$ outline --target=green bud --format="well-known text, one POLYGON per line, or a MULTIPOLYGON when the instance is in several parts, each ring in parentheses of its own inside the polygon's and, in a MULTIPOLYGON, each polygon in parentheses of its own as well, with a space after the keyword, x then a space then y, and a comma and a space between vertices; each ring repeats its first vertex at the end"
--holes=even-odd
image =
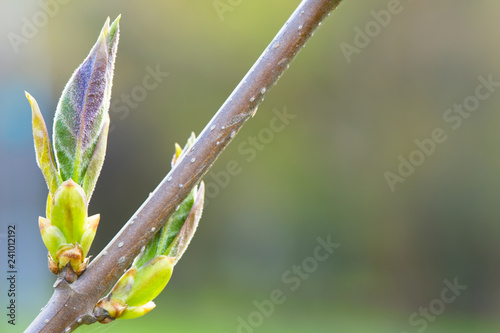
POLYGON ((85 194, 82 188, 71 179, 64 182, 57 190, 54 195, 53 204, 51 208, 51 223, 60 229, 66 238, 67 241, 74 244, 80 241, 84 232, 84 227, 87 217, 87 202, 85 194))
POLYGON ((135 277, 137 273, 137 267, 132 267, 126 271, 118 281, 113 288, 111 294, 112 292, 113 297, 118 299, 125 300, 130 293, 134 284, 135 277))
POLYGON ((43 241, 49 251, 49 268, 54 274, 58 274, 63 268, 69 265, 78 276, 85 270, 88 260, 86 257, 95 236, 100 216, 96 215, 87 218, 87 200, 83 189, 71 179, 62 183, 60 187, 56 190, 53 197, 49 195, 47 209, 48 215, 51 219, 39 218, 39 225, 43 241))
POLYGON ((141 316, 153 309, 156 305, 151 301, 160 294, 167 284, 172 274, 174 258, 170 258, 165 256, 158 256, 139 267, 133 266, 120 278, 111 291, 109 295, 99 301, 94 310, 94 316, 103 324, 115 319, 129 319, 141 316))
POLYGON ((176 163, 177 163, 181 156, 183 152, 185 152, 189 150, 192 146, 196 140, 196 137, 194 132, 193 131, 188 139, 186 144, 183 149, 182 149, 178 143, 175 143, 175 152, 173 156, 171 164, 173 168, 176 163))
MULTIPOLYGON (((54 262, 58 264, 59 272, 63 268, 67 266, 71 267, 74 273, 69 274, 79 276, 85 270, 88 262, 88 258, 85 258, 82 247, 77 242, 76 244, 66 245, 60 246, 55 258, 54 262)), ((67 282, 73 282, 76 278, 75 276, 72 281, 67 282)))
POLYGON ((182 149, 178 143, 175 143, 175 152, 173 156, 172 161, 171 163, 172 167, 177 163, 177 161, 182 153, 182 149))
POLYGON ((132 288, 124 301, 130 306, 142 306, 156 298, 165 287, 170 279, 173 269, 173 259, 165 256, 158 256, 149 261, 144 265, 138 268, 134 279, 134 283, 132 288))

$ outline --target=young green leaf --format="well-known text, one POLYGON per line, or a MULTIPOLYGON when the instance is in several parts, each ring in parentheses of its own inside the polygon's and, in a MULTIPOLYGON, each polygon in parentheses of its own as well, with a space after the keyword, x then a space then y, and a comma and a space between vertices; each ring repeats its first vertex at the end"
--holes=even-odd
POLYGON ((48 185, 49 191, 52 195, 54 193, 62 182, 61 178, 56 168, 53 154, 47 129, 42 115, 39 109, 39 107, 35 99, 30 94, 26 92, 26 96, 31 105, 32 111, 33 132, 37 162, 41 170, 48 185))
POLYGON ((103 126, 103 129, 98 139, 92 155, 89 162, 85 175, 82 182, 82 187, 87 195, 87 199, 89 200, 93 192, 103 164, 105 156, 107 144, 107 139, 109 128, 110 119, 108 114, 106 114, 103 126))
POLYGON ((174 266, 178 262, 186 250, 193 237, 198 225, 200 219, 202 214, 204 203, 204 197, 205 191, 204 182, 201 182, 199 188, 196 192, 192 206, 192 207, 182 227, 178 233, 175 238, 168 247, 168 249, 163 252, 166 256, 170 257, 175 258, 174 266))
MULTIPOLYGON (((183 201, 176 210, 170 217, 159 232, 155 236, 146 246, 144 250, 135 258, 133 265, 136 266, 141 266, 156 256, 165 255, 167 250, 179 233, 189 215, 192 210, 195 198, 199 192, 198 186, 196 186, 183 201)), ((171 163, 173 167, 193 145, 196 139, 196 135, 192 132, 183 149, 177 142, 175 145, 175 151, 171 163)), ((197 219, 201 218, 201 212, 197 219)), ((200 205, 203 206, 203 200, 200 205)), ((204 187, 203 192, 202 196, 204 196, 204 187)))
POLYGON ((87 219, 84 226, 84 232, 80 242, 83 251, 83 255, 86 256, 87 255, 96 234, 96 231, 100 220, 100 216, 99 214, 88 217, 87 219))
POLYGON ((150 241, 143 252, 138 256, 134 262, 134 265, 140 267, 150 260, 157 256, 163 255, 181 229, 192 208, 194 200, 194 189, 181 204, 177 210, 173 213, 164 226, 155 236, 152 241, 150 241))
POLYGON ((57 251, 61 245, 66 245, 67 243, 66 239, 61 231, 55 226, 51 224, 50 220, 46 219, 42 217, 39 217, 39 228, 41 233, 42 239, 50 254, 52 258, 56 258, 57 251))

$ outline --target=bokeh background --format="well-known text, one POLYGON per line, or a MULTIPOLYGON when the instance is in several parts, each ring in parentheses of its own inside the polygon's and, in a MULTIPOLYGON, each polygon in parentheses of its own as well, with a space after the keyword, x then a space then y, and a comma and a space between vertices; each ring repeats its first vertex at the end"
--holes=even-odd
MULTIPOLYGON (((440 0, 401 1, 401 11, 368 40, 367 45, 347 59, 340 45, 355 45, 356 30, 376 24, 372 11, 387 10, 388 1, 345 1, 321 27, 216 164, 204 180, 211 185, 206 209, 196 236, 165 291, 156 300, 157 308, 140 319, 80 328, 78 332, 135 332, 139 331, 204 332, 386 332, 496 332, 500 331, 499 208, 500 178, 500 91, 495 91, 454 130, 443 118, 446 111, 475 93, 481 75, 500 82, 499 1, 440 0), (418 148, 414 141, 428 139, 435 128, 442 128, 447 139, 392 191, 383 174, 397 171, 401 156, 406 159, 418 148), (334 253, 315 267, 294 291, 282 276, 314 254, 318 237, 340 244, 334 253), (267 301, 275 288, 283 291, 287 300, 275 306, 272 314, 259 315, 255 302, 267 301), (467 286, 455 300, 441 308, 445 280, 467 286), (295 116, 281 131, 267 137, 273 116, 285 111, 295 116), (215 179, 234 160, 243 170, 221 185, 215 179), (260 140, 254 156, 246 152, 254 137, 260 140), (428 319, 414 313, 430 307, 428 319), (239 328, 242 319, 252 327, 239 328)), ((101 213, 101 224, 90 254, 96 255, 131 216, 169 170, 174 141, 183 143, 191 131, 200 132, 296 7, 299 0, 218 1, 228 7, 218 13, 212 0, 180 1, 51 1, 54 14, 43 22, 43 0, 15 1, 0 0, 0 208, 2 332, 22 332, 50 297, 54 278, 46 268, 46 252, 39 235, 36 218, 45 213, 46 186, 36 165, 32 141, 30 108, 23 91, 29 91, 38 101, 49 127, 61 92, 74 69, 81 63, 94 43, 107 16, 123 15, 110 114, 113 125, 105 164, 89 209, 91 214, 101 213), (17 326, 6 324, 6 254, 5 235, 9 224, 17 225, 17 326), (124 109, 124 95, 138 92, 149 67, 169 73, 157 87, 124 109), (12 46, 13 33, 22 36, 22 27, 36 18, 39 25, 22 43, 12 46)))

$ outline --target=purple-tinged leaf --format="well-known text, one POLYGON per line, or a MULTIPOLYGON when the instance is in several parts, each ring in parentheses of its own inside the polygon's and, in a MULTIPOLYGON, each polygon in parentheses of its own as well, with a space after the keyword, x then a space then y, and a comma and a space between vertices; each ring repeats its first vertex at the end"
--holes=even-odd
POLYGON ((110 27, 108 18, 96 43, 85 60, 73 74, 66 86, 57 107, 54 124, 54 141, 57 164, 63 181, 71 178, 80 185, 87 184, 86 189, 87 196, 92 192, 103 161, 103 154, 95 159, 94 150, 100 141, 101 151, 107 140, 108 112, 110 100, 113 74, 119 35, 119 16, 110 27), (94 157, 95 163, 92 167, 92 179, 85 179, 85 174, 94 157))

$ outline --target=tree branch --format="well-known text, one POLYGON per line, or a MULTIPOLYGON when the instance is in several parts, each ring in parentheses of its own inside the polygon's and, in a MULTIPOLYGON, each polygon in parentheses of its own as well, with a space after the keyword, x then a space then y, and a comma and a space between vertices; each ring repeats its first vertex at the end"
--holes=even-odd
POLYGON ((141 250, 161 227, 164 217, 169 216, 202 178, 244 124, 254 113, 271 87, 275 85, 281 75, 287 68, 296 55, 330 11, 337 7, 341 0, 303 0, 302 2, 250 70, 201 133, 191 149, 176 165, 121 230, 92 262, 78 280, 71 285, 60 278, 56 283, 54 294, 46 305, 25 332, 31 333, 38 332, 71 332, 82 324, 90 324, 96 321, 92 314, 95 304, 113 285, 141 250))

